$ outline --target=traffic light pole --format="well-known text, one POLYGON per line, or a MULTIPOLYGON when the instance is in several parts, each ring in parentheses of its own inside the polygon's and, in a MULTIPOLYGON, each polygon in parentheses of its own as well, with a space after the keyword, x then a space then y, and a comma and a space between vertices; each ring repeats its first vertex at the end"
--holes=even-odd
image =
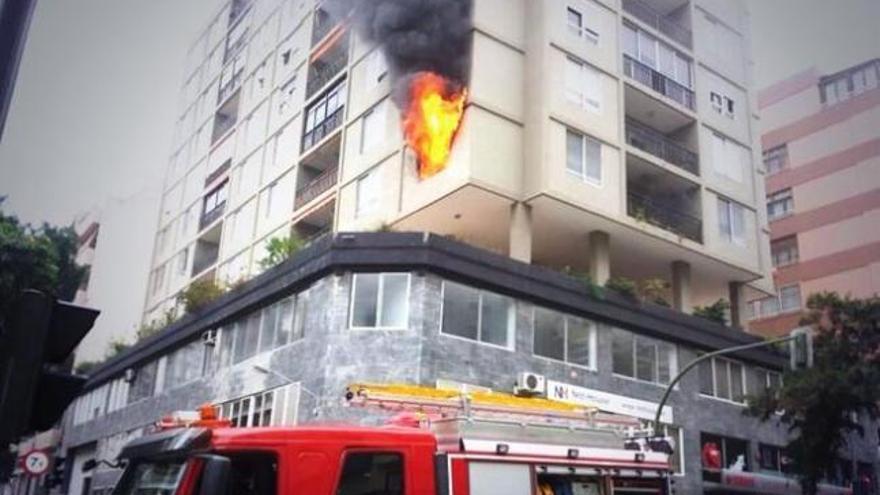
POLYGON ((681 370, 669 383, 658 405, 655 416, 654 423, 654 434, 660 431, 660 420, 663 408, 675 386, 687 372, 706 360, 719 356, 757 348, 766 347, 781 343, 793 341, 801 336, 797 334, 784 337, 723 349, 705 354, 692 361, 681 370))

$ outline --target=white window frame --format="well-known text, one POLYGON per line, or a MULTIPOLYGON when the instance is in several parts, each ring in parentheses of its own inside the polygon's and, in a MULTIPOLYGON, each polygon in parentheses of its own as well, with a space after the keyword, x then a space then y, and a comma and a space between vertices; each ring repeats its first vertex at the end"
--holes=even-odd
POLYGON ((728 219, 728 231, 721 230, 722 224, 719 217, 718 224, 720 236, 725 242, 737 245, 743 247, 747 245, 746 238, 747 223, 746 218, 746 208, 739 203, 730 199, 718 195, 717 199, 719 204, 723 204, 727 211, 728 219), (735 214, 737 210, 741 211, 742 223, 742 236, 737 236, 737 230, 734 225, 735 214))
POLYGON ((762 157, 765 171, 768 176, 778 173, 787 168, 788 160, 788 152, 787 143, 785 143, 769 149, 762 153, 762 157), (770 163, 779 164, 771 168, 770 163))
POLYGON ((359 154, 364 155, 379 148, 383 142, 385 142, 387 126, 387 111, 386 102, 383 100, 369 109, 362 115, 361 120, 359 146, 359 154), (376 128, 371 130, 375 133, 368 142, 367 135, 368 128, 367 124, 370 117, 376 118, 374 122, 376 128))
POLYGON ((582 62, 573 56, 566 56, 566 69, 564 75, 564 82, 566 99, 583 109, 596 114, 602 114, 602 77, 600 72, 591 66, 582 62), (572 76, 576 80, 571 80, 572 76))
POLYGON ((746 406, 748 394, 747 371, 747 366, 740 361, 719 357, 713 357, 706 362, 710 363, 712 374, 712 387, 713 391, 712 395, 708 395, 701 390, 699 392, 700 396, 740 406, 746 406), (718 396, 716 369, 716 361, 723 361, 727 367, 728 387, 731 397, 730 399, 723 398, 718 396), (743 401, 739 402, 734 399, 733 382, 731 370, 731 364, 735 364, 740 366, 741 379, 743 394, 742 393, 743 401))
POLYGON ((355 185, 355 210, 354 215, 355 219, 360 219, 374 216, 378 213, 381 200, 379 192, 379 169, 378 168, 368 172, 357 179, 355 185))
POLYGON ((570 34, 584 39, 593 44, 597 44, 599 40, 599 33, 588 27, 587 26, 585 11, 583 3, 577 2, 577 5, 572 2, 567 2, 566 7, 565 15, 567 29, 570 34), (574 13, 578 16, 580 23, 575 23, 571 22, 570 13, 574 13))
POLYGON ((773 268, 779 268, 799 263, 799 247, 796 235, 784 238, 771 242, 771 260, 773 268), (781 253, 788 253, 782 261, 781 253))
POLYGON ((352 285, 349 297, 349 306, 348 329, 353 330, 399 330, 404 331, 409 329, 410 305, 412 278, 411 274, 407 272, 362 272, 362 273, 352 273, 352 285), (382 316, 382 303, 384 292, 384 280, 386 275, 406 275, 407 279, 406 291, 404 296, 405 310, 404 309, 406 323, 401 327, 393 327, 381 326, 382 316), (358 275, 379 275, 379 282, 376 297, 377 301, 376 308, 376 320, 377 326, 354 326, 354 314, 355 296, 357 288, 358 275))
MULTIPOLYGON (((628 330, 618 329, 617 330, 629 333, 632 337, 633 344, 632 349, 632 356, 633 376, 624 375, 613 371, 613 351, 612 354, 612 375, 619 378, 644 383, 650 384, 666 388, 669 384, 659 381, 659 369, 660 363, 659 359, 656 359, 654 373, 658 377, 658 381, 651 381, 638 378, 637 365, 637 358, 638 340, 646 341, 654 345, 663 344, 673 347, 669 357, 669 376, 670 381, 679 373, 679 350, 678 346, 670 342, 643 336, 628 330)), ((673 388, 678 390, 678 383, 673 388)), ((659 357, 659 348, 657 348, 657 354, 659 357)), ((613 329, 611 335, 613 343, 613 329)))
POLYGON ((540 307, 541 310, 557 313, 563 317, 563 360, 537 354, 535 350, 535 340, 537 335, 536 320, 536 314, 539 308, 533 306, 531 322, 533 336, 532 339, 532 356, 536 358, 558 363, 562 363, 571 366, 592 371, 597 371, 597 322, 560 312, 543 307, 540 307), (569 360, 569 318, 579 318, 589 324, 589 342, 590 348, 589 357, 590 365, 585 365, 573 362, 569 360))
POLYGON ((768 219, 769 221, 773 221, 793 215, 795 209, 793 191, 791 188, 787 188, 775 192, 767 196, 766 200, 768 219), (771 205, 774 207, 780 205, 782 206, 781 211, 777 213, 771 213, 771 205))
POLYGON ((602 166, 603 146, 602 142, 574 129, 566 128, 565 141, 565 167, 567 172, 573 176, 586 183, 599 187, 603 186, 603 173, 602 166), (568 167, 568 141, 569 135, 576 135, 580 137, 581 141, 581 152, 580 171, 574 171, 568 167), (599 147, 598 178, 591 177, 588 173, 588 157, 587 148, 588 142, 591 142, 599 147))
MULTIPOLYGON (((507 334, 507 344, 503 346, 482 340, 483 294, 488 291, 455 282, 451 282, 444 280, 441 286, 440 329, 440 334, 446 337, 465 341, 470 343, 474 343, 508 351, 514 351, 516 338, 516 318, 514 312, 514 317, 513 321, 509 322, 507 334), (454 283, 472 289, 478 293, 477 335, 476 339, 472 339, 450 333, 444 332, 444 317, 446 288, 448 283, 454 283)), ((509 299, 512 307, 515 312, 516 302, 511 298, 495 294, 509 299)))

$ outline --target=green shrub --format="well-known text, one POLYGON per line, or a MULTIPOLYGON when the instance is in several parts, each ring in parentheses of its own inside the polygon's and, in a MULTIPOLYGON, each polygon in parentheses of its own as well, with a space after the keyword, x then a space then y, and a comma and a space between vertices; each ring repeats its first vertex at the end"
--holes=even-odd
POLYGON ((266 247, 266 255, 259 263, 262 269, 265 270, 275 266, 292 257, 305 246, 306 242, 300 237, 294 233, 287 237, 277 237, 270 239, 266 247))
POLYGON ((225 289, 212 279, 205 279, 194 282, 178 295, 178 301, 183 304, 185 312, 189 314, 195 313, 225 293, 225 289))
POLYGON ((611 277, 605 284, 605 288, 617 292, 622 295, 631 298, 636 298, 636 284, 633 280, 623 277, 611 277))
POLYGON ((727 324, 726 312, 730 308, 730 304, 725 299, 720 299, 711 305, 705 306, 696 306, 693 311, 693 315, 725 325, 727 324))
POLYGON ((640 281, 640 293, 643 300, 664 306, 669 307, 670 305, 666 298, 668 289, 670 288, 670 283, 661 278, 651 278, 640 281))

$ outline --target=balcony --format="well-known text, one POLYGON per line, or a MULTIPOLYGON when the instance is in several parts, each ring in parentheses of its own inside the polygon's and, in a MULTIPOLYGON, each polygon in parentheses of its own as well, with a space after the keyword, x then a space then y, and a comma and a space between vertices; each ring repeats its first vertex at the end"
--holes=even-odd
POLYGON ((223 216, 225 210, 226 202, 224 201, 211 210, 202 214, 199 220, 199 231, 201 231, 213 223, 218 219, 223 216))
POLYGON ((669 13, 664 14, 642 0, 623 0, 623 9, 627 12, 671 39, 689 48, 692 48, 692 34, 690 29, 682 22, 675 19, 687 13, 687 2, 673 7, 669 13))
POLYGON ((626 139, 628 144, 657 157, 679 168, 695 175, 699 175, 698 155, 674 141, 662 133, 631 118, 626 118, 626 139))
POLYGON ((671 232, 699 243, 702 243, 702 221, 696 217, 680 210, 673 205, 655 200, 649 197, 636 192, 630 191, 627 196, 627 209, 629 216, 671 232))
POLYGON ((342 71, 344 70, 348 63, 348 46, 349 36, 347 32, 341 34, 340 39, 330 40, 327 41, 333 45, 320 52, 316 52, 312 57, 309 68, 306 93, 307 99, 324 87, 342 71))
POLYGON ((645 86, 686 108, 690 110, 695 110, 695 97, 693 91, 663 74, 640 62, 629 55, 624 54, 624 71, 625 75, 645 86))
POLYGON ((216 111, 213 124, 211 143, 213 145, 231 129, 237 123, 239 107, 240 91, 237 91, 216 111))
POLYGON ((298 210, 331 188, 337 183, 338 175, 338 168, 334 167, 326 170, 303 186, 296 191, 294 209, 298 210))
POLYGON ((334 17, 329 10, 325 9, 323 5, 317 7, 314 13, 313 20, 313 28, 311 42, 311 46, 313 47, 326 37, 330 31, 340 23, 340 19, 334 17))
POLYGON ((196 242, 193 257, 193 262, 191 276, 195 276, 201 273, 216 263, 219 256, 219 248, 222 231, 222 221, 202 234, 196 242))
POLYGON ((633 154, 627 154, 626 160, 627 188, 627 214, 637 221, 654 226, 695 242, 702 243, 702 230, 700 185, 670 172, 633 154))

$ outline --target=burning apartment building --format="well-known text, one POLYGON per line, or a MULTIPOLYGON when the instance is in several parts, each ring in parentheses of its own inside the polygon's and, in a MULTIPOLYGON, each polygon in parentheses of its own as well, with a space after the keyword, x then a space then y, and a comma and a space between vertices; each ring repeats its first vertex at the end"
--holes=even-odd
MULTIPOLYGON (((580 397, 593 397, 612 413, 625 411, 648 422, 670 378, 700 353, 754 340, 740 329, 745 301, 772 290, 764 186, 750 77, 748 14, 742 3, 713 0, 385 0, 372 1, 231 0, 215 15, 192 48, 168 167, 143 320, 149 323, 175 313, 180 319, 97 370, 66 418, 64 445, 73 474, 68 493, 101 492, 112 487, 118 473, 105 467, 82 471, 87 459, 113 459, 124 440, 140 434, 164 412, 212 403, 237 425, 288 424, 353 417, 341 405, 345 385, 354 381, 397 381, 449 387, 512 388, 521 373, 533 373, 580 397), (199 280, 236 288, 196 312, 184 315, 178 295, 199 280), (271 240, 295 238, 306 246, 278 266, 265 263, 271 240), (730 302, 725 324, 692 316, 693 308, 721 301, 730 302)), ((749 483, 777 494, 784 467, 785 430, 742 415, 747 396, 777 385, 786 360, 770 351, 752 351, 713 361, 685 378, 671 395, 666 433, 676 439, 675 466, 679 493, 726 493, 731 484, 749 483)), ((873 470, 876 439, 866 439, 855 446, 828 481, 843 485, 873 470)))

